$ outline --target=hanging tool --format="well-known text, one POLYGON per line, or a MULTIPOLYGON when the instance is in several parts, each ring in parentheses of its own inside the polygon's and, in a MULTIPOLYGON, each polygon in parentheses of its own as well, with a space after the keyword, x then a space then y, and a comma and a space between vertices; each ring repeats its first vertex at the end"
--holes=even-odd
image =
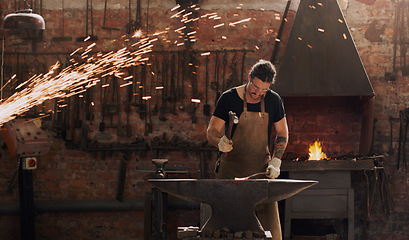
POLYGON ((131 85, 127 87, 126 101, 125 105, 126 119, 126 135, 127 137, 131 137, 133 136, 132 131, 132 127, 130 124, 131 104, 132 106, 133 90, 132 85, 131 85))
MULTIPOLYGON (((119 28, 109 27, 106 26, 107 10, 107 0, 105 0, 104 9, 103 25, 101 28, 101 29, 110 30, 120 30, 119 28)), ((130 6, 130 3, 129 4, 130 6)))
POLYGON ((277 35, 271 59, 270 58, 270 62, 274 64, 275 62, 276 56, 278 51, 278 47, 280 42, 281 37, 284 26, 284 24, 286 21, 287 16, 291 2, 291 0, 288 0, 286 6, 286 7, 283 14, 281 22, 277 35))
POLYGON ((209 116, 210 114, 210 105, 208 103, 208 86, 209 82, 208 69, 208 64, 209 60, 208 56, 206 56, 205 61, 205 94, 205 104, 203 106, 203 113, 205 116, 209 116))
POLYGON ((228 52, 226 51, 223 56, 223 64, 222 79, 222 91, 223 93, 226 89, 225 80, 226 69, 227 63, 227 56, 228 52))
POLYGON ((145 124, 146 122, 147 104, 143 98, 145 95, 146 81, 147 71, 147 67, 145 63, 143 64, 141 64, 141 70, 140 87, 139 85, 140 92, 139 101, 140 99, 139 105, 139 109, 138 109, 140 117, 141 120, 145 120, 145 124))
POLYGON ((126 96, 125 107, 124 111, 126 112, 126 124, 125 129, 126 135, 127 137, 131 137, 133 136, 132 131, 132 127, 130 124, 130 119, 131 109, 133 97, 133 84, 135 84, 135 80, 133 74, 134 69, 133 66, 127 68, 128 76, 128 77, 132 77, 132 84, 127 86, 126 89, 126 96))
POLYGON ((81 131, 80 146, 81 150, 86 150, 88 145, 88 138, 89 126, 86 120, 86 115, 88 111, 88 106, 87 95, 89 95, 89 93, 90 92, 86 91, 80 103, 81 105, 81 116, 82 114, 81 121, 81 131))
POLYGON ((129 16, 128 23, 126 26, 126 32, 129 34, 133 34, 137 31, 141 29, 141 4, 140 0, 137 0, 136 13, 136 15, 135 20, 132 20, 131 13, 132 15, 131 0, 129 0, 129 16))
POLYGON ((162 71, 162 88, 163 86, 162 93, 162 103, 160 109, 159 121, 165 121, 168 119, 165 117, 165 113, 167 109, 166 104, 167 99, 166 98, 166 94, 167 84, 166 86, 167 78, 167 73, 168 61, 166 56, 164 55, 163 54, 162 71))
POLYGON ((87 90, 85 96, 86 94, 86 113, 85 118, 88 122, 89 120, 89 125, 92 125, 93 123, 94 117, 92 105, 94 100, 94 87, 93 89, 92 87, 87 90))
POLYGON ((390 144, 388 154, 392 155, 394 154, 393 141, 393 117, 391 116, 389 116, 390 128, 390 144))
POLYGON ((404 167, 405 170, 407 168, 406 157, 406 149, 407 131, 409 123, 409 108, 405 108, 404 110, 400 110, 399 114, 400 124, 399 144, 398 153, 397 169, 399 170, 400 166, 400 160, 402 156, 404 167))
POLYGON ((199 93, 198 88, 198 80, 197 82, 199 72, 200 62, 198 58, 198 53, 196 52, 192 52, 192 64, 191 68, 192 68, 191 72, 192 76, 191 80, 192 90, 192 98, 198 99, 202 99, 202 95, 199 93))
POLYGON ((87 0, 86 3, 86 20, 85 35, 86 36, 77 38, 77 41, 83 41, 88 38, 89 38, 90 41, 94 41, 98 40, 98 37, 93 34, 93 13, 92 0, 90 0, 90 9, 89 6, 89 0, 87 0), (90 10, 91 20, 91 35, 88 35, 88 28, 89 16, 89 12, 90 10))
POLYGON ((191 60, 189 64, 189 74, 191 82, 191 100, 190 104, 186 106, 186 112, 191 114, 192 123, 196 123, 197 121, 196 111, 198 106, 200 102, 200 98, 201 98, 198 93, 197 84, 197 74, 198 70, 195 68, 199 67, 196 65, 198 64, 197 53, 192 53, 190 58, 191 60))
POLYGON ((80 99, 80 95, 78 95, 74 98, 75 102, 75 113, 74 117, 75 121, 75 128, 81 128, 83 120, 81 116, 82 104, 82 99, 80 99))
POLYGON ((115 128, 119 125, 114 126, 114 115, 119 113, 118 104, 118 93, 117 89, 118 87, 118 83, 116 79, 116 77, 111 75, 109 78, 110 84, 109 88, 106 89, 109 96, 109 97, 106 98, 109 99, 109 102, 106 102, 104 107, 105 113, 106 114, 110 116, 110 125, 104 127, 111 128, 115 128))
POLYGON ((383 208, 384 213, 388 215, 395 214, 395 209, 394 202, 389 190, 389 184, 387 175, 386 175, 384 167, 383 168, 381 163, 381 167, 376 166, 373 170, 370 179, 366 171, 364 172, 366 179, 366 200, 365 205, 367 217, 369 219, 376 195, 379 195, 380 204, 383 208))
POLYGON ((245 69, 244 71, 245 66, 245 62, 246 52, 247 51, 243 50, 242 60, 241 71, 241 84, 244 84, 244 75, 245 69))
MULTIPOLYGON (((148 104, 146 99, 143 99, 143 106, 141 110, 145 111, 144 112, 143 115, 140 115, 144 121, 145 127, 144 135, 147 136, 148 136, 149 131, 148 120, 148 104)), ((147 71, 148 67, 147 64, 143 64, 142 67, 142 90, 142 96, 145 97, 147 96, 147 71)))
POLYGON ((147 0, 147 4, 146 19, 146 36, 148 36, 149 26, 149 8, 150 2, 151 1, 147 0))
MULTIPOLYGON (((146 122, 147 132, 148 134, 153 132, 152 115, 151 106, 152 98, 151 98, 148 103, 147 112, 147 124, 146 122)), ((153 97, 152 96, 153 90, 153 82, 155 77, 153 73, 154 69, 154 65, 155 59, 156 58, 152 57, 152 64, 149 65, 149 73, 150 79, 149 96, 153 97)))
POLYGON ((136 30, 137 30, 141 29, 142 25, 142 21, 141 8, 141 0, 137 0, 136 13, 135 20, 135 24, 136 30))
MULTIPOLYGON (((173 113, 171 114, 176 115, 176 86, 175 81, 176 75, 175 77, 176 65, 176 60, 175 54, 172 54, 171 60, 170 77, 170 91, 168 99, 171 104, 170 105, 170 113, 173 113)), ((169 89, 169 86, 168 87, 169 89)))
POLYGON ((215 105, 220 97, 221 93, 219 91, 219 63, 218 52, 216 52, 215 57, 216 58, 215 61, 214 80, 211 84, 211 88, 216 91, 215 103, 215 105))
POLYGON ((123 126, 122 122, 121 113, 121 104, 122 106, 121 97, 119 83, 119 78, 115 77, 114 80, 116 83, 116 92, 117 96, 116 100, 117 110, 117 136, 123 136, 125 135, 123 126))
POLYGON ((181 93, 180 85, 181 69, 180 71, 181 63, 181 53, 180 50, 177 54, 177 64, 176 69, 177 67, 176 82, 176 91, 175 89, 176 97, 176 101, 180 101, 181 93))
POLYGON ((225 87, 228 89, 232 87, 237 86, 240 84, 239 77, 237 71, 237 66, 236 68, 237 63, 236 58, 237 60, 237 52, 235 51, 231 64, 230 69, 231 67, 231 75, 230 75, 225 87))
MULTIPOLYGON (((99 131, 101 131, 101 132, 105 130, 105 121, 104 123, 106 112, 106 101, 107 87, 104 87, 104 84, 101 79, 100 90, 100 94, 101 112, 101 121, 99 125, 99 131)), ((105 77, 105 85, 107 82, 107 77, 105 77)))
POLYGON ((153 109, 152 112, 153 115, 157 115, 158 111, 159 113, 159 109, 158 98, 159 98, 158 94, 158 90, 157 88, 159 84, 160 70, 160 68, 159 59, 156 59, 153 63, 152 69, 153 68, 155 72, 155 75, 153 79, 155 79, 155 104, 153 109))
POLYGON ((139 92, 140 76, 138 69, 139 65, 134 65, 133 67, 132 65, 133 77, 133 97, 133 101, 132 105, 138 108, 139 106, 138 99, 139 95, 138 90, 139 92))
POLYGON ((188 53, 185 49, 181 55, 182 74, 181 78, 180 95, 180 103, 179 107, 178 107, 180 111, 185 111, 184 99, 186 98, 185 89, 184 83, 185 83, 187 73, 189 72, 188 67, 188 62, 189 64, 188 57, 188 53))
POLYGON ((66 105, 67 106, 62 109, 63 119, 62 127, 61 131, 62 139, 65 141, 67 141, 67 132, 69 129, 69 111, 70 107, 69 102, 71 98, 66 99, 65 97, 64 102, 66 105))
POLYGON ((126 152, 122 154, 124 155, 123 156, 120 161, 119 173, 117 190, 116 197, 117 200, 121 202, 123 202, 124 193, 125 187, 126 175, 130 152, 126 152))
POLYGON ((52 41, 71 41, 72 39, 72 37, 66 36, 64 36, 64 24, 65 26, 64 21, 65 17, 64 14, 65 16, 64 0, 61 0, 62 7, 61 18, 61 36, 59 37, 54 37, 53 36, 52 41))

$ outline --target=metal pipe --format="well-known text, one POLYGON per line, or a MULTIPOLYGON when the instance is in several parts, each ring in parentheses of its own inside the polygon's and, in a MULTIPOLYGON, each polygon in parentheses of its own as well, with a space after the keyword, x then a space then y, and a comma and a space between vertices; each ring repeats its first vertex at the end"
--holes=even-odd
MULTIPOLYGON (((94 211, 98 212, 107 211, 133 211, 144 210, 144 199, 135 199, 125 200, 121 202, 115 199, 104 199, 102 200, 66 200, 44 201, 38 201, 34 203, 34 208, 37 213, 64 212, 73 212, 94 211)), ((177 199, 173 199, 168 201, 168 209, 177 209, 194 210, 200 208, 200 204, 192 202, 177 199)), ((2 203, 0 206, 0 214, 19 214, 19 203, 2 203)))
POLYGON ((370 97, 363 97, 362 102, 362 106, 363 110, 362 114, 361 127, 360 141, 359 152, 362 155, 366 155, 370 153, 373 135, 374 117, 374 97, 372 96, 370 97))

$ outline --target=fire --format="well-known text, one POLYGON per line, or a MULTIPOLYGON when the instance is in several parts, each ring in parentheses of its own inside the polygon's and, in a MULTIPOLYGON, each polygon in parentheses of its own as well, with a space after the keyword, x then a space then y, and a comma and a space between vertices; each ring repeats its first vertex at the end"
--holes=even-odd
POLYGON ((307 160, 320 160, 325 159, 327 158, 326 154, 322 152, 322 148, 321 144, 318 140, 316 141, 310 145, 309 150, 309 159, 307 160))

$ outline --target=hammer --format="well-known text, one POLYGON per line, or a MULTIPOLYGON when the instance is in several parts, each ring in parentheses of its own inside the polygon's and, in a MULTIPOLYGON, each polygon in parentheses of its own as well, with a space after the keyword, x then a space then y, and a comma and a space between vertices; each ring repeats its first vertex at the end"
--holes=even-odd
POLYGON ((239 120, 237 116, 233 111, 229 111, 228 116, 229 114, 229 124, 228 135, 228 139, 231 139, 232 137, 232 130, 233 124, 238 124, 239 120))

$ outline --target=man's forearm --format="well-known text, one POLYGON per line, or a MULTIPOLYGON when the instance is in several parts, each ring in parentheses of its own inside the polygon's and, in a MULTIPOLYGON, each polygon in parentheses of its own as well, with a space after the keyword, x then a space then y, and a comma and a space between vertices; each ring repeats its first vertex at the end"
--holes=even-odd
POLYGON ((273 155, 273 158, 276 157, 280 159, 281 159, 283 155, 287 145, 288 139, 285 137, 277 136, 275 140, 273 155))
POLYGON ((223 135, 215 129, 209 129, 207 132, 207 138, 208 142, 214 146, 216 146, 217 147, 220 140, 220 139, 223 135))

